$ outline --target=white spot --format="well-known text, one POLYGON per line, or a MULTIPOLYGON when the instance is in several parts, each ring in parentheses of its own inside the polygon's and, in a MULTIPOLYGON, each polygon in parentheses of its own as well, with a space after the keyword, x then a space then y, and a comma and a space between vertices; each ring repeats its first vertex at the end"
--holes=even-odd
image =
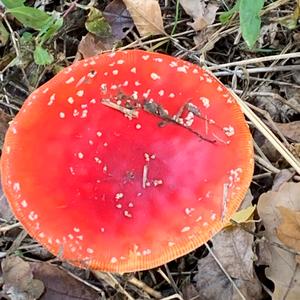
POLYGON ((163 59, 161 58, 154 58, 155 63, 156 62, 160 62, 159 63, 163 62, 163 59))
POLYGON ((112 264, 118 263, 116 262, 118 261, 116 257, 112 257, 110 261, 112 264))
POLYGON ((69 167, 70 173, 73 175, 75 175, 75 171, 74 171, 73 167, 69 167))
POLYGON ((202 224, 204 227, 208 226, 208 224, 209 223, 205 222, 202 224))
POLYGON ((46 88, 42 91, 45 95, 49 90, 49 88, 46 88))
POLYGON ((174 98, 175 96, 175 94, 174 93, 170 93, 169 96, 170 98, 174 98))
POLYGON ((213 222, 216 218, 216 213, 212 213, 210 219, 211 217, 211 219, 213 222))
POLYGON ((145 61, 149 59, 151 57, 148 55, 143 55, 142 57, 144 61, 145 59, 145 61))
POLYGON ((20 192, 20 183, 16 182, 13 184, 13 188, 16 193, 20 192))
POLYGON ((235 131, 233 127, 231 126, 227 126, 229 127, 224 127, 223 129, 225 134, 229 137, 234 135, 235 133, 235 131))
POLYGON ((189 215, 194 211, 196 210, 193 208, 185 208, 185 211, 186 215, 189 215))
POLYGON ((177 70, 178 72, 187 73, 187 68, 189 67, 185 66, 180 66, 182 67, 177 67, 177 70))
POLYGON ((161 96, 165 95, 164 94, 164 90, 161 90, 157 93, 161 96))
POLYGON ((15 134, 17 133, 17 129, 14 127, 12 127, 12 133, 15 134))
POLYGON ((132 208, 133 206, 134 208, 134 204, 131 202, 129 202, 128 207, 132 208))
POLYGON ((130 218, 132 218, 132 214, 130 214, 126 209, 124 212, 124 216, 130 218))
POLYGON ((10 146, 6 146, 5 150, 7 154, 10 154, 11 148, 10 146))
POLYGON ((68 236, 71 240, 75 238, 74 237, 72 234, 68 234, 68 236))
POLYGON ((78 116, 79 114, 80 116, 80 112, 76 109, 74 109, 73 114, 74 117, 78 116))
POLYGON ((142 128, 141 124, 136 124, 135 128, 136 126, 136 130, 137 128, 138 130, 142 128))
POLYGON ((83 159, 84 155, 82 152, 79 152, 77 155, 79 159, 83 159))
POLYGON ((187 232, 191 229, 190 228, 189 226, 186 226, 182 228, 181 231, 182 233, 187 232))
POLYGON ((151 73, 150 76, 153 80, 157 80, 161 78, 160 77, 159 75, 155 73, 151 73))
POLYGON ((115 90, 119 87, 117 85, 113 85, 109 88, 112 90, 115 90))
POLYGON ((126 80, 123 84, 123 86, 128 86, 129 82, 127 81, 126 80))
POLYGON ((118 59, 117 64, 122 65, 120 64, 124 64, 125 61, 123 60, 119 60, 118 59))
POLYGON ((92 104, 96 104, 96 99, 91 99, 90 102, 92 104))
POLYGON ((74 102, 74 101, 73 97, 68 97, 67 101, 69 104, 73 104, 74 102))
POLYGON ((67 84, 69 84, 75 81, 75 78, 73 77, 71 77, 64 82, 67 84))
POLYGON ((87 76, 90 78, 94 78, 97 74, 97 72, 96 71, 93 71, 89 72, 87 76))
POLYGON ((27 203, 26 200, 22 200, 21 202, 21 206, 25 208, 29 205, 27 203))
POLYGON ((34 221, 38 219, 38 215, 33 211, 31 211, 28 216, 28 218, 32 221, 34 221))
POLYGON ((51 106, 54 102, 55 98, 55 94, 52 94, 50 97, 50 101, 48 102, 48 106, 51 106))
POLYGON ((43 232, 39 233, 38 237, 39 236, 41 238, 45 238, 45 235, 43 232))
POLYGON ((198 69, 194 68, 196 69, 193 69, 192 73, 194 74, 198 74, 199 73, 198 69))
POLYGON ((75 237, 78 238, 76 239, 83 240, 83 236, 81 235, 75 237))
POLYGON ((103 83, 102 82, 101 86, 100 86, 102 91, 105 92, 107 91, 107 84, 103 83))
POLYGON ((104 76, 108 76, 108 72, 104 72, 104 76))
POLYGON ((171 67, 173 68, 178 66, 177 62, 173 61, 169 64, 170 66, 171 67))
POLYGON ((101 230, 100 231, 103 233, 105 230, 103 227, 99 229, 101 230))
POLYGON ((76 231, 76 233, 80 232, 80 229, 78 227, 74 227, 73 229, 75 233, 76 231))
POLYGON ((210 102, 208 98, 204 97, 200 97, 200 99, 202 102, 205 108, 208 108, 210 106, 210 102))
POLYGON ((86 109, 82 111, 81 119, 82 118, 86 118, 88 114, 88 110, 86 109))
POLYGON ((91 248, 87 248, 86 252, 87 250, 87 253, 92 254, 94 253, 94 250, 91 248))
POLYGON ((134 68, 130 68, 132 69, 130 70, 132 73, 136 73, 136 67, 132 67, 134 68))
POLYGON ((218 93, 219 92, 222 92, 223 90, 222 86, 220 84, 217 88, 218 93))
POLYGON ((59 115, 59 117, 63 119, 64 117, 65 119, 65 113, 64 112, 60 112, 59 115))
POLYGON ((122 193, 118 193, 115 195, 115 199, 119 200, 123 198, 124 196, 124 194, 122 193))
POLYGON ((77 91, 76 95, 80 97, 82 97, 84 94, 84 90, 80 90, 78 91, 77 91))
POLYGON ((143 255, 147 256, 145 255, 150 255, 151 254, 151 250, 149 249, 145 249, 144 251, 143 249, 143 253, 142 251, 143 255))
POLYGON ((172 241, 169 241, 168 244, 169 247, 172 247, 176 244, 172 241))
POLYGON ((140 86, 142 84, 138 81, 135 81, 135 86, 140 86))
POLYGON ((118 75, 119 71, 117 70, 113 70, 112 73, 114 75, 118 75))
POLYGON ((52 238, 48 238, 48 243, 51 244, 52 244, 52 238))
POLYGON ((159 179, 155 179, 154 181, 153 179, 153 185, 156 187, 163 184, 163 180, 159 179))
POLYGON ((208 77, 206 77, 206 82, 211 83, 213 82, 212 78, 208 77))
POLYGON ((120 203, 119 202, 116 206, 116 208, 121 209, 122 208, 122 204, 120 203))
POLYGON ((138 98, 138 92, 136 91, 134 91, 132 95, 132 98, 135 100, 139 99, 138 98))
POLYGON ((102 162, 100 158, 96 157, 93 159, 97 162, 95 163, 101 164, 102 162))
POLYGON ((151 91, 151 89, 148 89, 147 92, 143 93, 143 97, 145 98, 149 98, 148 97, 151 91))
POLYGON ((96 134, 99 138, 100 137, 102 136, 102 132, 98 131, 97 130, 96 134))

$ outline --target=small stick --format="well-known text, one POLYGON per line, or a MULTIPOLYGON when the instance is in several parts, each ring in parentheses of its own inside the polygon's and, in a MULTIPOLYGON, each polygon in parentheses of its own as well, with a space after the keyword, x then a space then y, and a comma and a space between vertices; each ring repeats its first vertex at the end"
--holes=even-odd
POLYGON ((127 116, 131 117, 138 118, 139 114, 138 111, 134 110, 128 109, 115 103, 110 101, 111 100, 106 99, 102 99, 101 102, 102 104, 119 111, 123 113, 127 116))

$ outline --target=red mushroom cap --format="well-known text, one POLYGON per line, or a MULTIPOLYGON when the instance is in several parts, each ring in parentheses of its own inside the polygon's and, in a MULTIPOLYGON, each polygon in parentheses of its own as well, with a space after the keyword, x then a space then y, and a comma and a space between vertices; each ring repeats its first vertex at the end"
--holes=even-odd
POLYGON ((5 140, 1 166, 3 188, 16 216, 31 235, 54 254, 59 254, 65 259, 76 265, 107 271, 125 272, 153 268, 185 254, 207 241, 226 224, 241 202, 249 186, 253 171, 253 153, 250 133, 240 108, 223 85, 209 73, 196 65, 169 56, 136 50, 101 55, 78 62, 64 70, 29 96, 8 130, 5 140))

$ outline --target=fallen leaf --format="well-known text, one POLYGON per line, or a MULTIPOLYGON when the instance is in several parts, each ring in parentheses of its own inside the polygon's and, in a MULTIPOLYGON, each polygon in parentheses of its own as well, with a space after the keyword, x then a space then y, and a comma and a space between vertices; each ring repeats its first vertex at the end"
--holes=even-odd
POLYGON ((44 291, 44 286, 42 281, 33 278, 33 275, 28 262, 26 262, 19 257, 10 257, 3 259, 1 264, 3 281, 4 283, 2 289, 4 294, 12 300, 30 300, 39 299, 44 291))
POLYGON ((0 20, 0 46, 5 46, 9 38, 9 34, 2 22, 0 20))
POLYGON ((290 180, 294 175, 294 173, 288 169, 281 169, 279 173, 275 175, 273 182, 272 191, 278 191, 282 185, 290 180))
POLYGON ((60 269, 56 266, 41 262, 37 262, 33 263, 29 263, 34 277, 44 282, 45 288, 45 292, 39 300, 88 300, 92 299, 95 300, 100 300, 101 298, 95 290, 81 282, 77 280, 71 276, 65 271, 60 269))
POLYGON ((110 50, 114 47, 117 42, 116 41, 113 37, 107 38, 99 38, 94 35, 90 33, 86 33, 88 34, 82 38, 79 44, 76 56, 75 61, 79 60, 82 58, 86 58, 94 56, 102 52, 103 51, 110 50))
POLYGON ((211 50, 214 48, 215 44, 221 37, 222 36, 215 37, 215 34, 218 29, 216 28, 211 28, 207 27, 209 28, 205 28, 198 32, 193 38, 195 44, 197 48, 198 49, 202 52, 206 52, 211 50))
MULTIPOLYGON (((287 300, 295 300, 299 299, 300 291, 300 268, 297 267, 297 263, 295 259, 295 255, 274 245, 269 245, 271 256, 271 262, 268 268, 266 268, 266 276, 274 282, 275 287, 272 298, 274 300, 284 299, 287 300)), ((261 195, 258 202, 258 212, 265 228, 264 235, 270 242, 280 243, 280 241, 277 237, 276 232, 281 223, 281 216, 278 207, 283 207, 291 209, 293 211, 300 211, 300 203, 299 199, 300 189, 300 183, 285 183, 280 188, 278 192, 271 191, 261 195)))
MULTIPOLYGON (((253 248, 254 236, 239 227, 225 228, 212 239, 213 245, 212 250, 217 258, 239 289, 246 299, 259 300, 262 296, 261 285, 255 273, 253 263, 255 256, 252 249, 253 248)), ((240 299, 240 295, 236 291, 211 254, 206 257, 198 260, 198 268, 199 272, 195 278, 197 287, 201 298, 215 300, 240 299)), ((242 204, 242 208, 249 207, 253 198, 250 192, 248 192, 242 204)), ((247 229, 253 231, 255 227, 254 222, 246 225, 247 229)))
POLYGON ((276 19, 277 22, 291 30, 297 28, 299 16, 300 16, 300 1, 298 0, 297 0, 297 4, 295 9, 293 13, 287 16, 286 16, 279 18, 276 19))
MULTIPOLYGON (((232 284, 223 272, 213 257, 210 254, 203 258, 198 261, 198 274, 194 278, 198 292, 198 299, 221 300, 240 300, 241 298, 237 291, 235 289, 232 284)), ((261 286, 256 276, 254 274, 254 279, 249 281, 250 280, 244 280, 240 278, 232 278, 232 279, 240 291, 246 299, 258 300, 262 298, 261 286)))
POLYGON ((192 17, 194 22, 189 24, 195 31, 199 31, 205 28, 209 25, 213 24, 214 21, 216 17, 216 13, 219 7, 217 4, 211 3, 205 3, 208 1, 202 0, 197 0, 199 1, 191 0, 179 0, 180 3, 183 8, 188 15, 192 17))
POLYGON ((275 123, 276 126, 285 137, 288 138, 297 143, 300 143, 300 121, 293 121, 295 122, 283 123, 275 123))
POLYGON ((106 19, 101 11, 93 7, 91 7, 86 21, 85 24, 86 29, 91 33, 92 33, 97 36, 102 37, 107 37, 111 36, 112 31, 110 26, 106 19))
POLYGON ((14 217, 7 200, 3 192, 1 182, 0 184, 0 218, 8 222, 9 220, 10 222, 13 218, 14 217))
POLYGON ((115 37, 120 40, 121 40, 126 36, 127 32, 128 31, 129 31, 133 28, 134 24, 132 19, 123 1, 121 0, 114 0, 108 4, 105 8, 103 12, 103 14, 105 17, 111 28, 112 34, 115 37))
POLYGON ((148 1, 140 0, 123 0, 130 14, 139 33, 142 37, 144 36, 164 34, 163 20, 158 0, 146 0, 148 1))
MULTIPOLYGON (((256 211, 256 206, 254 205, 255 206, 250 205, 250 206, 244 209, 238 211, 232 216, 231 220, 235 222, 233 223, 238 223, 238 224, 246 222, 253 216, 255 209, 256 211)), ((234 224, 230 222, 225 226, 230 226, 234 225, 234 224)))
MULTIPOLYGON (((294 211, 288 208, 279 205, 278 209, 280 212, 282 220, 280 225, 277 228, 277 236, 281 242, 288 246, 288 247, 300 252, 300 212, 298 211, 294 211)), ((296 259, 299 264, 300 262, 300 257, 296 255, 296 259)))

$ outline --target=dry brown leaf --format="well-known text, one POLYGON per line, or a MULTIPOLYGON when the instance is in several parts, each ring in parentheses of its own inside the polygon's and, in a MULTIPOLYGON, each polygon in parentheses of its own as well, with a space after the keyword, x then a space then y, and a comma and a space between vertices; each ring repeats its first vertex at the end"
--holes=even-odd
MULTIPOLYGON (((288 300, 298 300, 300 297, 300 270, 297 266, 295 255, 291 253, 273 245, 270 245, 269 249, 271 254, 271 262, 269 266, 266 270, 266 276, 274 282, 275 288, 272 299, 275 300, 283 299, 288 300)), ((300 183, 285 183, 280 188, 278 192, 274 192, 274 191, 263 194, 259 199, 258 204, 258 211, 260 218, 261 218, 265 228, 264 235, 269 241, 273 242, 280 243, 279 239, 277 238, 276 231, 281 222, 280 212, 279 212, 278 207, 283 206, 294 211, 300 211, 300 203, 299 199, 300 189, 300 183)))
MULTIPOLYGON (((300 212, 294 211, 288 208, 279 205, 278 209, 280 212, 282 220, 282 223, 278 226, 277 231, 277 236, 282 243, 295 250, 300 252, 300 212)), ((299 264, 300 262, 300 256, 296 256, 296 259, 299 264)))
POLYGON ((103 14, 110 25, 112 31, 112 35, 120 40, 121 40, 126 36, 126 32, 131 29, 132 29, 134 25, 131 17, 122 0, 114 0, 108 4, 105 9, 103 13, 103 14))
POLYGON ((44 285, 42 281, 33 278, 33 275, 29 263, 24 261, 19 257, 9 257, 4 259, 1 264, 3 281, 4 283, 2 288, 4 294, 12 300, 30 300, 39 299, 44 291, 44 285))
POLYGON ((180 3, 184 9, 187 14, 193 18, 194 22, 188 25, 192 26, 195 31, 197 31, 201 30, 205 28, 209 25, 213 24, 214 21, 216 16, 216 13, 219 7, 217 4, 213 3, 205 3, 208 1, 202 0, 197 0, 199 1, 191 0, 179 0, 180 3))
POLYGON ((139 33, 142 37, 144 36, 164 34, 164 29, 162 16, 161 11, 159 4, 157 0, 146 0, 148 1, 140 0, 123 0, 130 14, 139 33))
POLYGON ((300 143, 300 121, 293 121, 295 122, 283 123, 276 123, 275 122, 276 126, 285 137, 290 139, 297 143, 300 143))
MULTIPOLYGON (((221 269, 213 257, 209 253, 209 255, 203 258, 198 261, 198 274, 194 278, 199 295, 199 299, 214 300, 240 300, 241 298, 221 269)), ((254 276, 253 280, 244 280, 240 278, 234 278, 232 279, 241 292, 245 297, 245 299, 257 300, 261 299, 262 296, 260 283, 259 282, 255 275, 254 276)))
POLYGON ((39 300, 89 300, 91 299, 96 300, 102 299, 97 292, 83 283, 70 276, 68 273, 60 269, 56 266, 41 262, 37 262, 35 263, 30 263, 31 268, 35 278, 42 280, 45 286, 45 293, 39 300))
POLYGON ((79 44, 76 56, 75 61, 79 60, 82 58, 86 58, 94 56, 102 52, 102 51, 111 50, 114 46, 116 41, 115 38, 111 37, 103 39, 98 38, 94 35, 90 33, 87 33, 81 40, 79 44))

